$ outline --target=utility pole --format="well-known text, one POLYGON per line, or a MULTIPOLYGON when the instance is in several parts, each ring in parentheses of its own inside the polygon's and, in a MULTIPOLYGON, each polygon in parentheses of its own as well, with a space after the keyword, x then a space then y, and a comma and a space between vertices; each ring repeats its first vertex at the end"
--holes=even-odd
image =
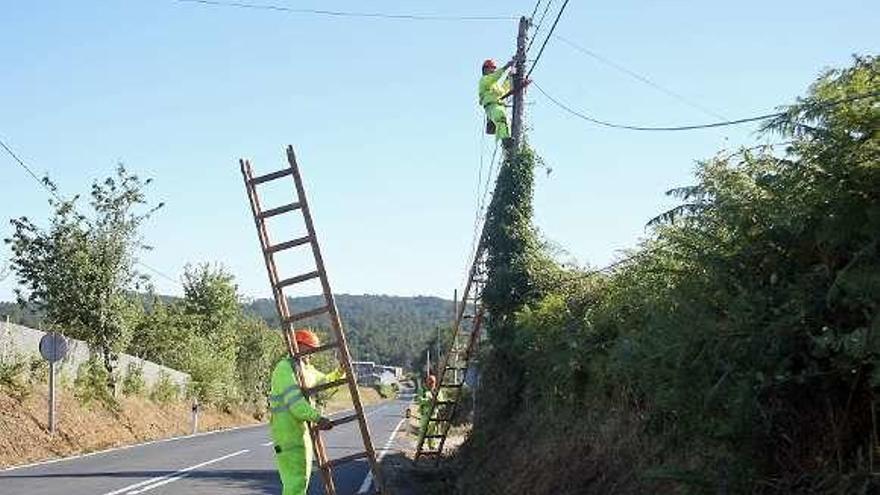
POLYGON ((525 73, 527 33, 529 25, 529 20, 523 16, 519 21, 517 40, 517 46, 514 77, 513 82, 513 104, 511 136, 513 140, 513 150, 519 150, 521 142, 523 115, 524 111, 525 73))

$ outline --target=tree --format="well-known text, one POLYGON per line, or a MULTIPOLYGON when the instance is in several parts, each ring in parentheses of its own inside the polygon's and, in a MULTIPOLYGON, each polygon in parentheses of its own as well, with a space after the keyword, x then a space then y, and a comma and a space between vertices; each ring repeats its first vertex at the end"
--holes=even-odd
POLYGON ((43 181, 54 193, 49 202, 54 211, 49 228, 42 228, 26 217, 11 219, 15 231, 6 241, 12 249, 12 269, 21 288, 15 290, 20 304, 30 304, 39 311, 44 311, 49 325, 62 329, 71 336, 86 341, 92 349, 100 353, 103 365, 111 376, 114 370, 116 357, 126 346, 131 335, 131 314, 138 306, 131 293, 147 284, 147 277, 139 273, 134 267, 139 251, 149 248, 143 244, 139 232, 140 227, 161 205, 150 208, 143 190, 152 180, 142 180, 119 164, 114 175, 92 184, 90 195, 91 217, 77 211, 78 196, 68 200, 58 198, 54 184, 47 178, 43 181))

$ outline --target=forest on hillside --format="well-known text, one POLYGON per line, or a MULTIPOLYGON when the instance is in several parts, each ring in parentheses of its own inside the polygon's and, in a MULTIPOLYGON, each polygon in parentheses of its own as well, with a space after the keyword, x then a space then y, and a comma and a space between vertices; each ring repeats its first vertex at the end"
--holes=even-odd
MULTIPOLYGON (((426 350, 430 341, 436 337, 437 329, 450 327, 452 318, 452 302, 441 298, 420 296, 408 297, 381 295, 358 295, 338 294, 335 298, 347 335, 350 351, 355 360, 377 361, 382 363, 410 368, 423 357, 418 355, 426 350)), ((279 328, 279 322, 273 299, 258 299, 245 304, 245 312, 261 317, 270 327, 279 328)), ((320 296, 289 299, 290 308, 311 308, 319 305, 320 296)), ((319 318, 302 322, 304 326, 314 325, 323 328, 319 318)))
MULTIPOLYGON (((449 327, 452 313, 452 302, 441 298, 422 296, 409 297, 382 295, 360 295, 338 294, 336 300, 348 338, 350 351, 354 359, 373 361, 409 368, 425 360, 421 355, 436 338, 438 328, 449 327)), ((5 319, 8 315, 11 322, 35 328, 40 328, 43 314, 30 306, 23 306, 13 302, 0 302, 0 319, 5 319)), ((245 313, 263 320, 272 328, 280 328, 273 299, 256 299, 242 302, 242 307, 245 313)), ((319 296, 290 298, 289 303, 292 308, 302 307, 309 308, 317 306, 319 296)), ((318 319, 302 322, 306 326, 326 327, 318 319)), ((177 298, 163 296, 157 298, 165 303, 173 303, 177 298)), ((145 307, 151 305, 151 298, 144 296, 145 307)))

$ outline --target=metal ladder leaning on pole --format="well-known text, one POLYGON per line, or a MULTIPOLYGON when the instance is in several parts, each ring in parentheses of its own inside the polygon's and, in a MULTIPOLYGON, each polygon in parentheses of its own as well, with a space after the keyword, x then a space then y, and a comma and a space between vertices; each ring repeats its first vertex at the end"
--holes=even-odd
POLYGON ((297 381, 305 396, 312 397, 322 391, 344 385, 348 385, 354 408, 354 413, 332 421, 333 426, 358 421, 364 448, 362 452, 334 459, 328 458, 320 430, 309 427, 326 495, 337 494, 333 478, 333 469, 338 465, 362 459, 368 459, 378 493, 385 493, 381 475, 360 398, 342 325, 327 277, 300 173, 292 146, 288 146, 286 151, 289 168, 255 177, 249 160, 241 159, 240 164, 268 274, 287 349, 296 364, 295 369, 297 381), (305 386, 302 370, 302 359, 312 354, 335 351, 345 374, 343 379, 309 388, 305 386), (296 342, 291 336, 296 322, 324 314, 328 316, 332 328, 331 342, 314 349, 300 351, 296 342), (319 278, 323 293, 323 305, 318 308, 292 314, 283 289, 319 278), (281 251, 307 246, 311 247, 315 265, 314 271, 282 279, 279 275, 274 256, 281 251), (306 230, 306 236, 273 244, 270 240, 266 219, 298 210, 302 215, 306 230), (295 202, 265 210, 261 206, 257 190, 258 185, 286 177, 292 176, 297 196, 295 202))
POLYGON ((431 405, 427 425, 434 423, 439 424, 439 433, 427 434, 428 428, 421 430, 414 460, 416 462, 422 458, 433 457, 438 463, 462 397, 462 392, 467 376, 467 372, 478 347, 484 315, 484 309, 481 299, 486 280, 485 273, 483 238, 481 238, 469 274, 460 305, 456 310, 451 343, 448 351, 442 361, 437 378, 437 386, 433 392, 431 405), (451 391, 451 396, 439 401, 440 390, 451 391), (439 440, 439 445, 437 449, 427 448, 432 440, 439 440))

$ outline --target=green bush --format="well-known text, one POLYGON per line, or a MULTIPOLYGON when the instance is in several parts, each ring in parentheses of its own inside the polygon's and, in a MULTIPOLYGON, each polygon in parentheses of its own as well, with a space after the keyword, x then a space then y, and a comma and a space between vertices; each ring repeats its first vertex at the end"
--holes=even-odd
POLYGON ((119 405, 113 394, 113 386, 114 380, 101 361, 93 355, 89 360, 81 364, 78 368, 74 384, 74 393, 76 398, 83 404, 90 404, 97 403, 102 405, 111 410, 119 410, 119 405))
POLYGON ((385 399, 393 399, 397 397, 397 391, 394 386, 390 385, 386 385, 378 385, 375 387, 380 396, 385 399))
POLYGON ((0 387, 7 390, 12 396, 21 401, 28 396, 30 392, 27 379, 28 361, 24 356, 18 353, 9 353, 0 360, 0 387))
POLYGON ((157 381, 153 385, 150 395, 150 399, 155 402, 161 404, 167 404, 175 401, 180 398, 180 388, 171 378, 167 372, 160 371, 157 381))
MULTIPOLYGON (((698 165, 696 185, 672 191, 684 204, 656 218, 651 238, 609 273, 579 272, 550 264, 531 227, 531 157, 526 148, 503 165, 487 220, 489 281, 483 298, 490 311, 489 332, 492 348, 484 363, 476 446, 492 450, 492 432, 536 409, 546 416, 592 410, 596 437, 621 416, 639 421, 636 430, 664 453, 659 457, 641 457, 639 478, 675 493, 705 493, 723 489, 732 493, 871 493, 879 485, 870 475, 876 449, 877 404, 880 387, 880 222, 880 135, 877 131, 880 60, 866 56, 847 69, 829 72, 811 87, 810 94, 764 128, 791 142, 783 149, 760 147, 723 153, 698 165)), ((476 485, 473 494, 492 491, 476 485)))
POLYGON ((28 366, 28 375, 30 383, 47 383, 49 378, 50 363, 40 356, 34 355, 29 359, 28 366))
POLYGON ((129 363, 122 381, 122 393, 127 396, 141 396, 145 392, 146 384, 143 373, 143 366, 135 363, 129 363))

